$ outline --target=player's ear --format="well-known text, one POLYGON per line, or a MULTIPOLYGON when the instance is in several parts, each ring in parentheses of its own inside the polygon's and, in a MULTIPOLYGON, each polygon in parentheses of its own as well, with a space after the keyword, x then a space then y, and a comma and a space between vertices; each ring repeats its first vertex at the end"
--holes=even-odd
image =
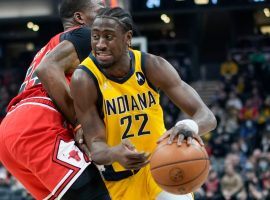
POLYGON ((86 24, 84 22, 84 17, 81 12, 75 12, 73 16, 74 20, 81 25, 82 25, 86 24))
POLYGON ((131 42, 133 34, 132 30, 130 30, 126 33, 127 41, 127 46, 130 47, 131 47, 131 42))

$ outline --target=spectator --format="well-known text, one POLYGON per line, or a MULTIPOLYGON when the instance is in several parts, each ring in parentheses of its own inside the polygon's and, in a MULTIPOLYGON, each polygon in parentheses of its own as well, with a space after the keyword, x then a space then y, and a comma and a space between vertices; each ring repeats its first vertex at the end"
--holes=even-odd
POLYGON ((205 193, 207 199, 216 200, 220 199, 221 198, 220 193, 220 183, 217 172, 216 171, 212 169, 209 173, 208 179, 205 183, 205 193))
POLYGON ((244 186, 243 180, 241 176, 236 172, 235 171, 234 167, 230 164, 226 166, 225 170, 225 174, 222 178, 221 183, 221 187, 222 195, 225 200, 242 199, 244 200, 246 198, 246 194, 243 186, 244 186))
POLYGON ((264 194, 263 196, 262 188, 260 187, 259 180, 256 175, 254 171, 252 169, 250 172, 249 170, 246 174, 247 180, 246 178, 245 187, 248 195, 248 199, 260 200, 263 199, 264 194))
POLYGON ((229 97, 226 104, 226 108, 233 108, 239 111, 240 110, 242 109, 243 105, 241 100, 236 94, 233 90, 231 93, 230 91, 229 97))
POLYGON ((232 60, 230 56, 229 55, 228 60, 221 64, 220 72, 223 78, 226 80, 226 79, 231 80, 233 77, 234 76, 238 73, 238 65, 232 60))
POLYGON ((250 120, 255 121, 257 121, 258 115, 259 117, 259 112, 258 107, 253 105, 253 101, 251 99, 247 99, 245 103, 245 105, 240 111, 239 115, 239 119, 242 121, 250 120))

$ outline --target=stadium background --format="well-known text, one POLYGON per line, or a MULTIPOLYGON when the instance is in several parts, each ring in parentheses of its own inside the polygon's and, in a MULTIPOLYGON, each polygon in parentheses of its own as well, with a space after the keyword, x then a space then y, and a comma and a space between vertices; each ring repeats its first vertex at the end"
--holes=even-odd
MULTIPOLYGON (((170 61, 180 74, 183 80, 192 85, 210 107, 218 119, 218 128, 203 137, 211 159, 212 165, 208 180, 201 189, 196 192, 196 199, 225 199, 225 192, 234 194, 230 199, 270 199, 270 86, 269 82, 270 74, 270 0, 110 0, 104 0, 108 5, 115 6, 119 5, 129 10, 133 17, 135 25, 133 46, 163 57, 170 61)), ((50 37, 63 30, 57 12, 57 2, 53 0, 0 0, 0 122, 5 114, 5 109, 10 99, 16 94, 34 54, 47 42, 50 37)), ((19 200, 31 198, 19 183, 0 165, 0 200, 19 200)), ((165 119, 167 128, 173 126, 176 121, 186 117, 162 94, 162 103, 165 109, 165 119)))

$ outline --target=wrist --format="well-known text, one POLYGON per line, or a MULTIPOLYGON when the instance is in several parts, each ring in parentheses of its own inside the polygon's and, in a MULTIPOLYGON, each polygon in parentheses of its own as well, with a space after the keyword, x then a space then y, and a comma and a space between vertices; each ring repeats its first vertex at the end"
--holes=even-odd
POLYGON ((75 129, 79 124, 80 126, 79 120, 78 122, 77 118, 73 121, 72 125, 74 128, 75 129))
POLYGON ((115 163, 114 157, 115 159, 114 150, 113 152, 113 147, 109 147, 105 142, 101 141, 97 142, 92 143, 92 147, 91 151, 92 159, 96 164, 101 165, 111 165, 114 161, 115 163))
POLYGON ((199 129, 198 125, 194 120, 190 119, 187 119, 179 121, 174 125, 177 126, 183 125, 186 126, 192 131, 196 134, 199 134, 199 129))
POLYGON ((119 146, 113 146, 115 147, 111 147, 109 148, 110 154, 110 161, 111 163, 116 162, 118 162, 118 159, 117 158, 119 157, 117 151, 118 153, 117 147, 119 146))
POLYGON ((73 130, 74 135, 75 135, 77 131, 81 128, 82 128, 81 124, 78 124, 73 130))

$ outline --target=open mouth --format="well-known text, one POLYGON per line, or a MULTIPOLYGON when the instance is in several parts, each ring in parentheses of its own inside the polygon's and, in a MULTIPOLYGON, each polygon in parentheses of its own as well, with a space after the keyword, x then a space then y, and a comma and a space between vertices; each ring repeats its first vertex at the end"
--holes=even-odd
POLYGON ((112 55, 108 53, 102 52, 96 52, 96 58, 101 61, 106 61, 112 58, 112 55))

